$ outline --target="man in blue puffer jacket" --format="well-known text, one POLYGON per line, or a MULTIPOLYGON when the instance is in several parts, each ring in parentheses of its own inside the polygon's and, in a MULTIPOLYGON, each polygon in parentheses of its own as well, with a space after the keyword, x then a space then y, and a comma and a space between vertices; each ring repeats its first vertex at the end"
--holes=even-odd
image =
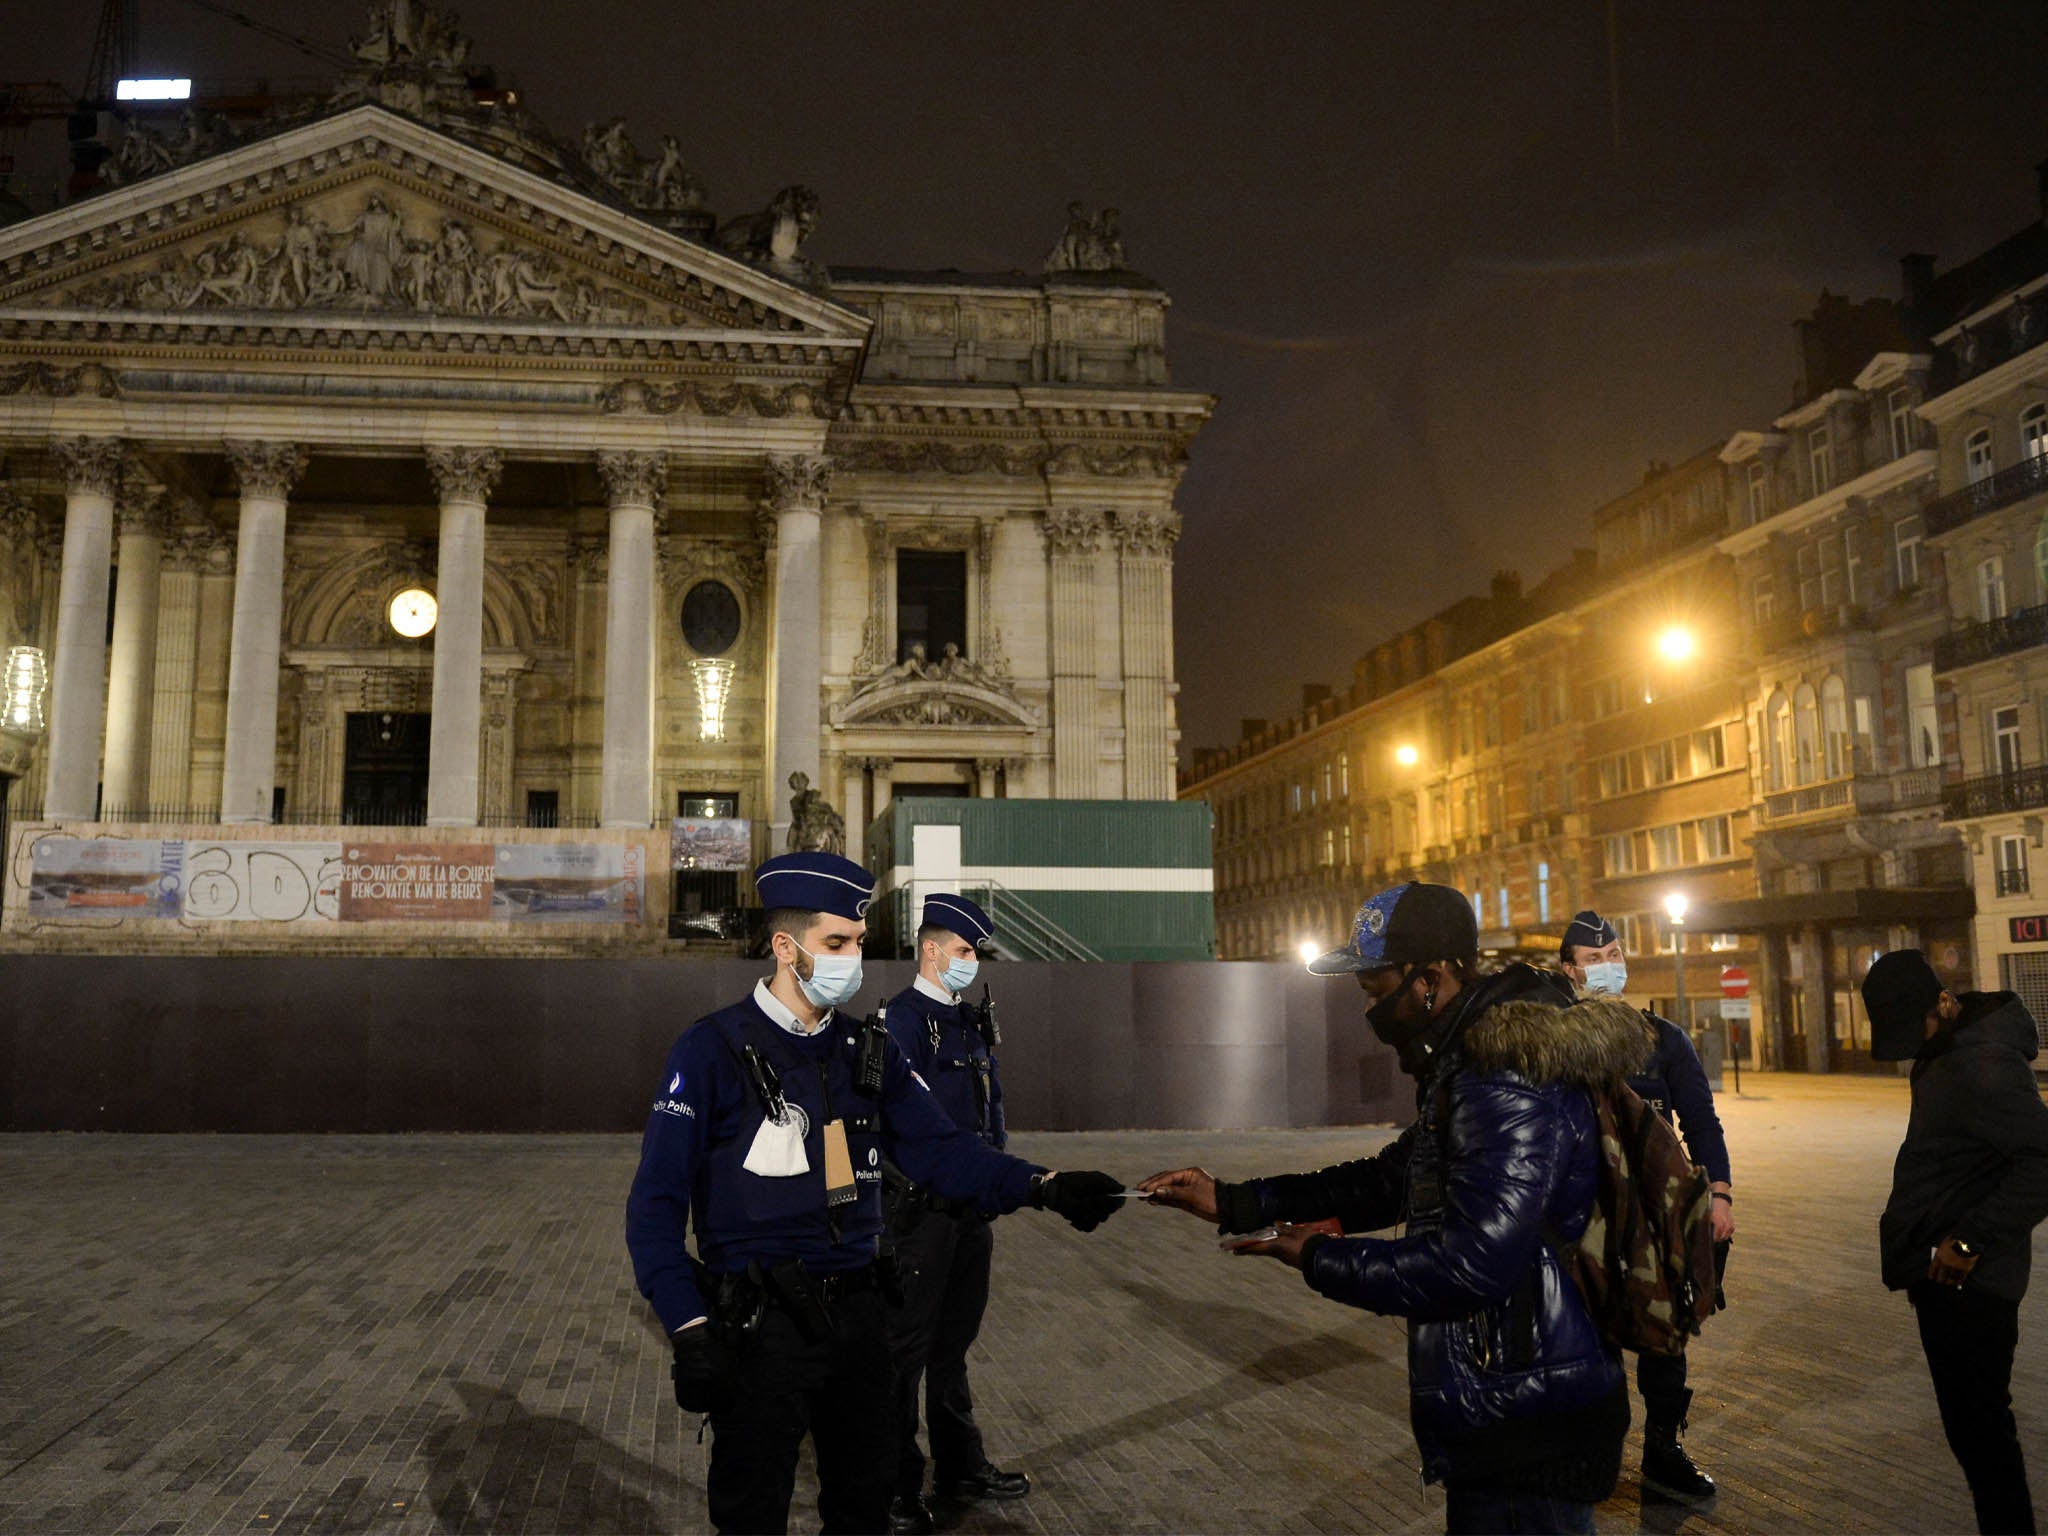
POLYGON ((1478 974, 1476 919, 1461 893, 1446 887, 1408 883, 1377 893, 1359 909, 1350 943, 1310 964, 1316 974, 1352 974, 1373 1001, 1367 1019, 1417 1082, 1418 1120, 1378 1155, 1307 1173, 1226 1183, 1195 1167, 1158 1174, 1138 1186, 1154 1197, 1240 1233, 1279 1223, 1279 1236, 1245 1247, 1296 1265, 1314 1290, 1336 1301, 1410 1319, 1410 1409, 1426 1480, 1446 1484, 1448 1532, 1592 1532, 1594 1506, 1615 1488, 1629 1415, 1621 1356, 1603 1337, 1555 1248, 1583 1232, 1595 1197, 1600 1153, 1589 1088, 1618 1080, 1640 1061, 1648 1043, 1634 1011, 1605 1001, 1577 1004, 1562 978, 1519 964, 1487 977, 1478 974), (1331 1237, 1287 1225, 1333 1217, 1350 1233, 1408 1224, 1398 1239, 1331 1237))

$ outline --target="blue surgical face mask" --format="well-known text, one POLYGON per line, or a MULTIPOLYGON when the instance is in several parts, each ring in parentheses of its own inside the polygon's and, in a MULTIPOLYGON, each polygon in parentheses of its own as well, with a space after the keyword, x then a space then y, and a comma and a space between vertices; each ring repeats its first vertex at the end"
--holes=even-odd
POLYGON ((840 1006, 856 994, 862 983, 862 956, 857 952, 850 955, 814 955, 798 943, 797 948, 814 962, 812 974, 808 979, 791 967, 799 988, 813 1006, 828 1009, 840 1006))
POLYGON ((1584 966, 1586 991, 1594 995, 1619 996, 1625 991, 1627 980, 1627 969, 1624 961, 1589 962, 1584 966))
POLYGON ((962 993, 976 978, 979 968, 979 960, 973 957, 951 959, 940 975, 940 984, 955 994, 962 993))

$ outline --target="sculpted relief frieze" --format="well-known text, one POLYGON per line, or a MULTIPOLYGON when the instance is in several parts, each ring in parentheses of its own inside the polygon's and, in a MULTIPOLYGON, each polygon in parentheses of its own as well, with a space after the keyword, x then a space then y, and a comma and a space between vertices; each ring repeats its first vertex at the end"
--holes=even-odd
POLYGON ((680 318, 680 312, 656 317, 646 299, 572 271, 547 252, 484 236, 467 221, 428 209, 395 209, 375 190, 348 206, 297 201, 268 221, 255 220, 210 243, 176 249, 149 267, 113 273, 46 299, 50 305, 162 311, 229 310, 370 312, 522 319, 569 323, 636 324, 680 318))
POLYGON ((632 379, 608 385, 598 393, 598 408, 605 414, 694 415, 721 417, 743 414, 775 419, 793 414, 808 414, 821 419, 831 419, 836 412, 836 401, 804 384, 794 384, 778 388, 756 384, 704 385, 688 382, 666 383, 632 379))

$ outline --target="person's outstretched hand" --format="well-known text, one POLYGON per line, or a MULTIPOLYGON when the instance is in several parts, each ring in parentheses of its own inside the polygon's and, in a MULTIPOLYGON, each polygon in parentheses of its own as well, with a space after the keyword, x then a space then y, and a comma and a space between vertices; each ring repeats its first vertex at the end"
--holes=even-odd
POLYGON ((1069 1171, 1047 1174, 1038 1182, 1036 1203, 1042 1208, 1052 1210, 1081 1232, 1092 1231, 1117 1211, 1123 1203, 1124 1186, 1112 1176, 1098 1171, 1069 1171))
POLYGON ((1149 1197, 1149 1203, 1164 1205, 1185 1211, 1205 1221, 1216 1222, 1220 1220, 1215 1178, 1201 1167, 1188 1167, 1155 1174, 1140 1182, 1136 1188, 1149 1197))

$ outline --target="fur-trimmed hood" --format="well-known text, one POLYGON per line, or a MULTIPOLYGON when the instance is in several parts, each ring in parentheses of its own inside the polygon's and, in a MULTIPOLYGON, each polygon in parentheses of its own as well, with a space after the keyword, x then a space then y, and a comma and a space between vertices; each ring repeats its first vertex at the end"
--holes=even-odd
POLYGON ((1653 1030, 1640 1012, 1618 1000, 1594 997, 1564 1008, 1528 1000, 1507 1000, 1487 1010, 1464 1034, 1462 1053, 1466 1067, 1483 1072, 1512 1071, 1532 1083, 1572 1082, 1598 1091, 1617 1084, 1642 1067, 1656 1046, 1653 1030))

